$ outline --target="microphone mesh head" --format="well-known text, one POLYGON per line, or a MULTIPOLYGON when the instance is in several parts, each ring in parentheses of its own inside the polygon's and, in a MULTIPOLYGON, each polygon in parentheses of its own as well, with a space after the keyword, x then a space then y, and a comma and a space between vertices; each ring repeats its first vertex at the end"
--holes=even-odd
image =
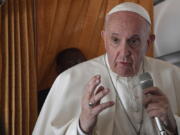
POLYGON ((151 76, 148 72, 144 72, 146 73, 142 73, 139 77, 140 84, 142 89, 145 89, 153 86, 153 80, 151 76))

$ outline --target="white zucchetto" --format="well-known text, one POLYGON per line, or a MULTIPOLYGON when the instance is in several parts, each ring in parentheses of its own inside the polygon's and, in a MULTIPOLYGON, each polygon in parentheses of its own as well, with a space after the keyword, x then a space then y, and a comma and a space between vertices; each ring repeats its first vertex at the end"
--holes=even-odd
POLYGON ((148 23, 151 24, 151 20, 149 14, 145 8, 138 4, 131 2, 126 2, 122 3, 119 3, 121 4, 117 5, 113 8, 107 13, 107 16, 112 14, 116 12, 123 11, 128 11, 136 13, 141 16, 146 20, 147 20, 148 23))

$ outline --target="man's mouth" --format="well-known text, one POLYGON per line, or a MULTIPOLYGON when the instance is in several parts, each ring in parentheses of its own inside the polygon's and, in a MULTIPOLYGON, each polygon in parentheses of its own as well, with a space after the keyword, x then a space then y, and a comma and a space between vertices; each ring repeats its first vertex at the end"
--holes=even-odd
POLYGON ((126 66, 130 66, 132 64, 129 62, 119 62, 121 65, 126 66))

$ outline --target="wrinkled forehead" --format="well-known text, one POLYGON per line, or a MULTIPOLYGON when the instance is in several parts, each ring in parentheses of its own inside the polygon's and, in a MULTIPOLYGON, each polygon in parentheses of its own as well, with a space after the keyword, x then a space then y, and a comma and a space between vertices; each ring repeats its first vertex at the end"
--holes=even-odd
POLYGON ((110 27, 114 25, 127 27, 127 29, 131 27, 130 26, 138 27, 141 26, 148 25, 147 21, 141 16, 135 13, 127 11, 119 11, 121 12, 117 12, 107 16, 106 19, 105 24, 106 26, 104 27, 110 27))
POLYGON ((145 35, 149 34, 150 25, 149 24, 144 18, 135 13, 127 11, 120 11, 122 12, 117 12, 110 15, 106 18, 105 29, 106 32, 111 35, 113 33, 115 33, 120 36, 124 36, 131 37, 133 35, 145 36, 145 35))

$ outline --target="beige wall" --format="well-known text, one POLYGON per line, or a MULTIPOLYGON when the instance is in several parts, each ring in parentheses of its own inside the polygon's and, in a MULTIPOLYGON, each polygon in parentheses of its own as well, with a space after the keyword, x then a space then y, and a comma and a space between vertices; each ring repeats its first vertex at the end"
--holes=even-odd
POLYGON ((154 31, 156 35, 156 37, 154 51, 155 56, 161 56, 169 54, 175 52, 180 51, 180 31, 177 29, 179 29, 180 19, 180 10, 179 6, 180 4, 180 0, 168 0, 160 3, 154 7, 154 31))

